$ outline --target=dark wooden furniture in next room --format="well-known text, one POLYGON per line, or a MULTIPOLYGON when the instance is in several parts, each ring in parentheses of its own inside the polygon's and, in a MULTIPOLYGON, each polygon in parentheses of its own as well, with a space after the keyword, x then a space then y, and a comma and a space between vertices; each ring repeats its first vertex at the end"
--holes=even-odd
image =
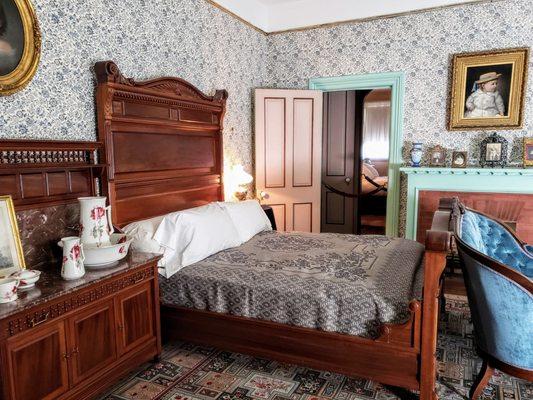
MULTIPOLYGON (((164 78, 143 82, 136 82, 123 76, 112 61, 96 63, 98 80, 97 99, 99 137, 104 143, 108 170, 104 184, 113 206, 115 223, 119 225, 223 199, 221 175, 222 169, 222 121, 227 93, 218 90, 214 97, 207 96, 183 80, 175 78, 164 78)), ((162 305, 162 329, 166 337, 211 345, 225 349, 375 380, 385 384, 420 390, 422 400, 435 400, 437 324, 438 320, 440 280, 451 238, 448 228, 450 215, 449 211, 437 211, 426 241, 424 285, 423 299, 410 301, 411 317, 404 325, 384 325, 382 336, 375 340, 205 311, 162 305)))
MULTIPOLYGON (((35 288, 18 292, 18 300, 0 305, 0 398, 6 400, 91 399, 118 379, 143 363, 158 356, 161 351, 159 292, 157 264, 159 256, 138 253, 129 255, 117 265, 98 271, 88 271, 83 278, 66 282, 59 276, 60 262, 50 260, 49 265, 39 265, 42 275, 35 288)), ((42 211, 51 206, 63 206, 69 203, 76 203, 77 196, 90 196, 96 193, 95 179, 103 170, 103 166, 95 163, 95 152, 101 144, 86 142, 0 141, 0 194, 12 195, 17 213, 27 210, 42 211)), ((54 247, 58 237, 45 238, 54 247)))

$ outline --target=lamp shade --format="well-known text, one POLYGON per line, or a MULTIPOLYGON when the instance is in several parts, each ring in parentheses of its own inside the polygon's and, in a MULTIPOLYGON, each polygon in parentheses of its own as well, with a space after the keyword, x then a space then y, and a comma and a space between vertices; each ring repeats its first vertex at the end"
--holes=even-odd
POLYGON ((232 179, 233 183, 238 186, 242 185, 246 185, 252 182, 253 181, 253 177, 245 171, 243 166, 239 164, 233 167, 231 171, 232 179))

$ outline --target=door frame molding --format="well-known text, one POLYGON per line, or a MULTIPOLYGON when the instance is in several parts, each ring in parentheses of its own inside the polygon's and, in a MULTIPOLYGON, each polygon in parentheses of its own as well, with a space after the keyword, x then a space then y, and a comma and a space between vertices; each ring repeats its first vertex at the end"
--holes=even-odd
POLYGON ((309 79, 309 89, 316 90, 321 90, 325 92, 355 90, 369 90, 381 88, 391 88, 389 149, 389 169, 386 224, 386 234, 392 236, 398 236, 399 230, 400 202, 400 168, 403 163, 402 151, 403 141, 403 123, 405 84, 405 73, 401 72, 394 72, 375 73, 330 77, 318 77, 309 79))

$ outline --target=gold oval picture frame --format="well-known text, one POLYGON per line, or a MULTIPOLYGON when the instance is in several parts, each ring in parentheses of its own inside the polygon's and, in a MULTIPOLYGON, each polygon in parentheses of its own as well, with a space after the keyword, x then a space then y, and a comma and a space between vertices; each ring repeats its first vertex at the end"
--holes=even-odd
POLYGON ((40 57, 41 47, 41 37, 36 14, 30 0, 0 0, 0 95, 4 96, 12 94, 24 88, 32 79, 37 69, 40 57))

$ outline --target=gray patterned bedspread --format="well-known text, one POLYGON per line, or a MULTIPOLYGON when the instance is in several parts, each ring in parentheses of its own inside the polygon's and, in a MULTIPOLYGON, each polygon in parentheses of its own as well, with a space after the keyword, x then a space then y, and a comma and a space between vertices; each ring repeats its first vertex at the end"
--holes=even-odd
POLYGON ((260 319, 281 323, 372 338, 379 336, 379 327, 384 323, 404 323, 409 315, 408 302, 421 293, 423 246, 415 241, 382 236, 364 235, 285 233, 271 231, 258 234, 248 242, 238 247, 220 252, 204 260, 183 269, 168 279, 160 276, 161 301, 166 304, 260 319))

